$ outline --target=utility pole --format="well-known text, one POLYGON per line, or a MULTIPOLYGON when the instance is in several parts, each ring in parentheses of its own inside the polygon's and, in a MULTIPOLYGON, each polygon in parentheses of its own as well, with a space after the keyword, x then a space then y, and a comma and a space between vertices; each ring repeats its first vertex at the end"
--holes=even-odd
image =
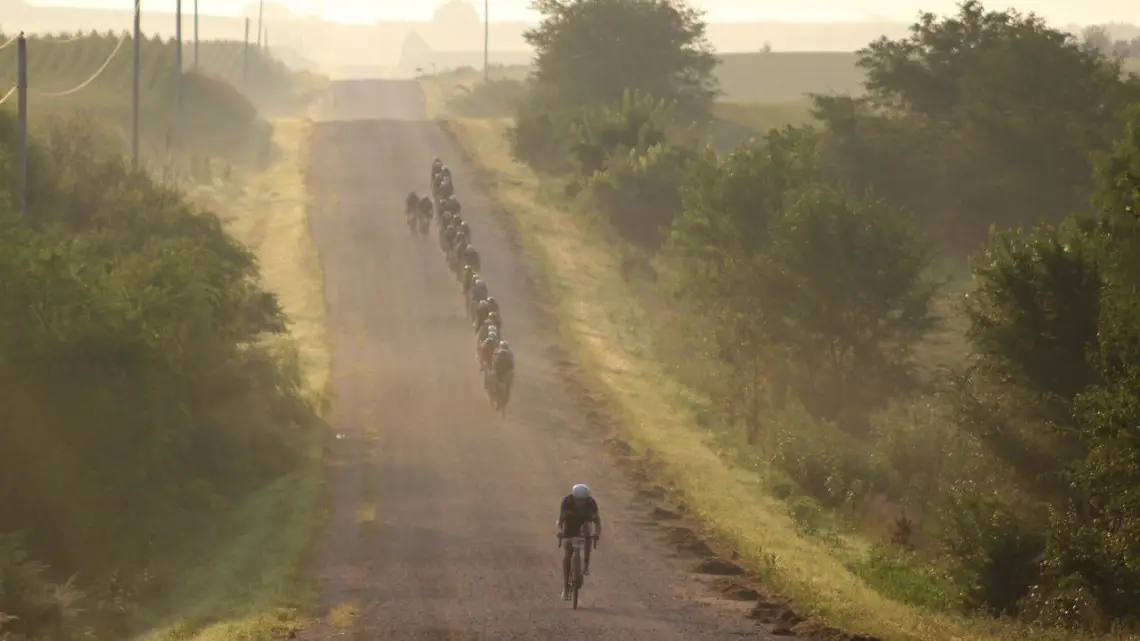
POLYGON ((250 17, 245 17, 245 30, 243 54, 242 72, 243 88, 248 88, 249 47, 250 25, 250 17))
POLYGON ((132 165, 136 172, 140 168, 139 145, 140 115, 140 47, 141 25, 141 0, 135 0, 133 30, 133 68, 132 91, 132 165))
POLYGON ((193 22, 194 37, 193 64, 196 71, 199 67, 199 0, 194 0, 193 6, 194 8, 194 24, 193 22))
POLYGON ((28 140, 27 75, 27 58, 26 39, 22 31, 17 40, 18 65, 17 93, 19 137, 20 171, 20 213, 25 214, 27 210, 28 182, 28 162, 29 144, 28 140))
POLYGON ((489 82, 489 0, 484 0, 484 62, 485 82, 489 82))
POLYGON ((176 0, 175 47, 176 97, 176 106, 174 128, 176 146, 181 147, 182 138, 181 131, 183 94, 183 72, 184 68, 183 57, 182 12, 182 0, 176 0))
POLYGON ((264 0, 259 0, 258 23, 258 42, 257 40, 258 49, 262 48, 263 20, 264 0))

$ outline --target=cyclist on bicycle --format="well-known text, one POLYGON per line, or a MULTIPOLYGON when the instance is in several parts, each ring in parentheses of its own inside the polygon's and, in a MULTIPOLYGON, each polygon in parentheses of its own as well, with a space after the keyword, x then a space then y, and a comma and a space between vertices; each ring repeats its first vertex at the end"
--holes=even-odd
POLYGON ((421 197, 418 207, 418 214, 422 217, 430 218, 434 212, 434 206, 431 199, 427 196, 421 197))
MULTIPOLYGON (((570 494, 561 500, 560 513, 557 525, 563 545, 564 556, 562 565, 564 588, 562 594, 562 600, 570 600, 570 575, 573 547, 569 537, 579 537, 587 524, 594 523, 594 542, 600 538, 602 527, 598 506, 586 484, 575 484, 570 494)), ((583 551, 583 575, 589 575, 590 555, 591 545, 587 544, 583 551)))
POLYGON ((489 335, 493 330, 497 335, 501 333, 497 322, 498 320, 497 315, 493 313, 487 315, 487 319, 481 324, 477 333, 477 343, 482 343, 489 335))
POLYGON ((440 204, 440 208, 442 212, 454 215, 457 215, 461 213, 462 207, 457 198, 453 195, 443 198, 440 204))
POLYGON ((513 379, 514 363, 514 357, 507 340, 500 340, 491 357, 491 367, 484 377, 485 390, 494 400, 496 388, 502 389, 502 398, 497 400, 496 407, 505 406, 509 399, 511 384, 513 379))
POLYGON ((459 227, 458 223, 459 217, 457 216, 452 219, 450 223, 441 227, 442 239, 442 243, 441 247, 444 251, 449 253, 455 241, 456 234, 458 233, 459 227))
POLYGON ((462 264, 466 266, 471 266, 477 271, 481 269, 481 258, 478 252, 473 245, 470 244, 469 235, 467 235, 468 243, 464 248, 461 256, 462 264))
POLYGON ((500 343, 497 328, 493 326, 489 328, 486 338, 478 344, 477 353, 481 371, 486 372, 491 365, 494 353, 500 343))
POLYGON ((410 214, 414 212, 421 198, 413 191, 407 195, 405 206, 405 214, 410 214))
POLYGON ((467 298, 474 280, 479 274, 474 267, 468 265, 463 268, 463 273, 461 278, 464 296, 466 301, 467 298))
MULTIPOLYGON (((477 306, 480 302, 485 301, 489 294, 487 283, 483 278, 477 275, 472 281, 471 287, 467 293, 468 315, 475 318, 477 312, 477 306)), ((485 316, 476 318, 473 329, 477 329, 485 316)))

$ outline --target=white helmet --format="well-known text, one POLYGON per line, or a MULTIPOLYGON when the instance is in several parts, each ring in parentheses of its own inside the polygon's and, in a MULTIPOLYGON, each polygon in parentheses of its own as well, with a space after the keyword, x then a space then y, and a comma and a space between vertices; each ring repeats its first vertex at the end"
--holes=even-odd
POLYGON ((572 496, 577 499, 583 500, 590 497, 590 491, 587 485, 583 484, 575 484, 572 489, 572 496))

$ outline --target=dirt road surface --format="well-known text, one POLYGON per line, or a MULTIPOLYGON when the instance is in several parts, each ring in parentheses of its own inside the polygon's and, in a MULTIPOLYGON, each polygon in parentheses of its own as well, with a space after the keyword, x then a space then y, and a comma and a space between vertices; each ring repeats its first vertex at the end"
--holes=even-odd
POLYGON ((678 553, 665 539, 671 523, 649 518, 650 505, 611 464, 566 381, 550 339, 551 325, 534 307, 525 264, 495 222, 449 137, 424 117, 423 98, 415 82, 348 81, 334 83, 313 133, 309 182, 315 201, 311 225, 323 265, 334 362, 335 404, 329 420, 339 435, 331 452, 330 522, 315 562, 322 585, 322 611, 357 612, 352 626, 344 626, 347 617, 324 616, 302 638, 421 640, 426 641, 588 640, 592 641, 768 639, 745 614, 754 603, 719 597, 693 569, 699 559, 678 553), (503 421, 486 402, 474 356, 474 337, 464 320, 459 286, 446 267, 433 232, 426 242, 410 235, 402 220, 402 204, 409 190, 426 193, 431 159, 438 154, 451 166, 492 293, 501 301, 506 335, 516 354, 518 376, 507 418, 503 421), (577 612, 560 599, 560 556, 555 537, 558 501, 576 481, 591 484, 607 525, 577 612))

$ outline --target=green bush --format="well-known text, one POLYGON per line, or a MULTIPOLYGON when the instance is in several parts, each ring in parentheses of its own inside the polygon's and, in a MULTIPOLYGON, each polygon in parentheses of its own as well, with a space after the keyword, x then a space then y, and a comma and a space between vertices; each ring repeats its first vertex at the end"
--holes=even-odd
POLYGON ((848 565, 852 572, 886 597, 936 612, 949 612, 961 609, 963 597, 958 587, 950 578, 931 568, 924 567, 922 559, 892 550, 875 548, 865 557, 848 565))
MULTIPOLYGON (((200 536, 219 510, 299 465, 302 444, 319 424, 315 408, 303 397, 300 373, 291 354, 264 338, 285 331, 285 319, 274 295, 261 288, 254 254, 226 234, 218 217, 189 203, 179 192, 132 171, 124 159, 97 148, 98 135, 76 142, 57 132, 46 145, 34 140, 29 212, 21 217, 10 210, 16 195, 8 188, 0 194, 0 323, 0 377, 9 398, 0 410, 0 504, 5 505, 6 529, 25 532, 27 553, 51 566, 53 577, 77 572, 88 586, 118 572, 130 576, 155 569, 151 548, 175 548, 200 536)), ((12 116, 0 115, 0 165, 11 185, 12 116)), ((43 599, 31 580, 26 594, 9 593, 6 598, 34 604, 43 599)), ((41 619, 30 618, 3 602, 0 609, 29 625, 41 619)))
POLYGON ((446 107, 450 112, 467 117, 500 117, 508 115, 516 111, 527 96, 528 86, 526 82, 508 78, 492 79, 477 84, 469 89, 463 86, 458 87, 457 92, 447 99, 446 107))
POLYGON ((564 173, 573 167, 569 158, 569 132, 576 114, 573 110, 557 106, 549 92, 532 84, 526 95, 519 104, 508 136, 514 158, 528 164, 540 172, 549 173, 564 173))
POLYGON ((985 491, 968 482, 957 484, 951 495, 952 501, 945 513, 943 541, 956 564, 955 571, 959 584, 965 586, 969 605, 999 615, 1017 614, 1020 600, 1026 596, 1039 575, 1037 561, 1044 548, 1044 540, 1035 524, 1029 523, 1010 508, 1002 497, 985 491))
POLYGON ((630 148, 625 154, 618 153, 608 158, 603 171, 597 173, 586 183, 597 205, 607 216, 614 229, 626 239, 650 251, 656 251, 662 241, 662 231, 668 228, 681 212, 681 198, 678 187, 683 181, 686 167, 695 155, 692 151, 666 144, 657 144, 643 151, 630 148))

